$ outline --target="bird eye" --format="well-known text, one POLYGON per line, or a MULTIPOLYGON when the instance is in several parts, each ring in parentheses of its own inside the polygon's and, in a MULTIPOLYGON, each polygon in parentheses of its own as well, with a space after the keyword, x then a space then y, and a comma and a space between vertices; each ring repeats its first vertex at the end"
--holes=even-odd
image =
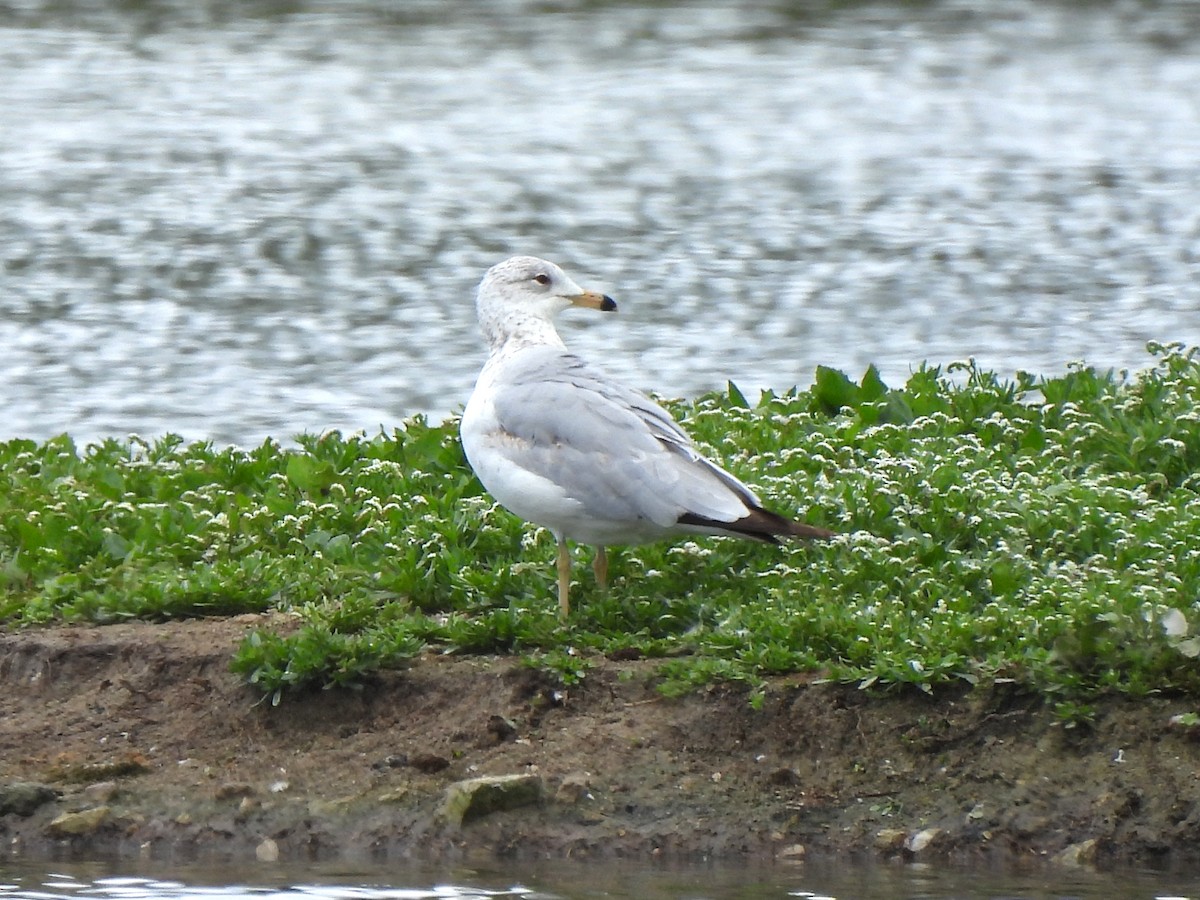
POLYGON ((551 281, 550 277, 546 274, 540 273, 535 276, 533 280, 542 285, 548 285, 551 281))

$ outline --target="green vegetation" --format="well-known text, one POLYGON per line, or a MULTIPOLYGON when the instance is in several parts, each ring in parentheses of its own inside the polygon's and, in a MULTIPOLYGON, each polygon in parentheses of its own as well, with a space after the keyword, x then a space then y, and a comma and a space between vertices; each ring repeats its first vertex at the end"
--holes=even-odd
POLYGON ((1195 349, 1152 347, 1154 366, 1128 377, 1077 367, 1058 377, 1005 381, 970 364, 920 368, 902 389, 888 389, 873 369, 858 383, 822 367, 812 388, 748 401, 737 389, 673 407, 700 443, 759 489, 770 506, 842 532, 833 542, 780 548, 707 537, 613 552, 610 591, 601 596, 580 564, 572 619, 560 626, 554 595, 553 540, 501 510, 482 491, 463 459, 454 420, 436 427, 417 417, 390 435, 305 437, 291 450, 270 442, 251 450, 132 438, 79 448, 68 438, 0 443, 0 622, 8 629, 66 620, 162 619, 276 609, 293 612, 298 625, 284 634, 256 631, 239 649, 232 666, 277 701, 288 687, 358 684, 374 670, 403 665, 423 648, 462 653, 515 653, 572 681, 587 677, 590 655, 612 653, 662 658, 663 690, 678 692, 718 678, 759 683, 768 674, 806 672, 868 686, 1009 680, 1046 695, 1067 725, 1088 721, 1088 698, 1102 691, 1200 693, 1200 365, 1195 349))

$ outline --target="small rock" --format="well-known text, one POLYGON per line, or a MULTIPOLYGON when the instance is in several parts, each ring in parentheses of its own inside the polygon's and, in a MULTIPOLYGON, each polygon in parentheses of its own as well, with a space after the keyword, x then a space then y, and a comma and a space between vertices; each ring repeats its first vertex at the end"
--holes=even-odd
POLYGON ((446 789, 440 812, 441 816, 452 825, 463 825, 496 811, 505 811, 540 803, 543 795, 542 779, 535 775, 510 775, 506 776, 486 776, 462 781, 449 785, 446 789))
POLYGON ((1069 845, 1053 857, 1054 861, 1061 865, 1077 867, 1095 864, 1097 853, 1097 839, 1089 839, 1084 841, 1069 845))
POLYGON ((889 828, 878 831, 875 836, 874 845, 877 850, 883 853, 892 853, 900 851, 904 847, 907 837, 906 833, 902 830, 889 828))
POLYGON ((591 826, 598 825, 606 821, 605 815, 598 810, 591 808, 584 808, 576 813, 575 819, 578 825, 591 826))
POLYGON ((270 838, 266 838, 257 845, 255 849, 255 856, 260 862, 273 863, 278 861, 279 857, 279 848, 277 842, 270 838))
POLYGON ((113 781, 101 781, 89 785, 83 789, 82 793, 85 798, 91 802, 97 804, 105 804, 113 800, 119 791, 118 785, 113 781))
POLYGON ((912 835, 905 844, 905 848, 909 851, 915 854, 920 853, 926 849, 932 844, 943 834, 943 829, 932 827, 923 830, 912 835))
POLYGON ((237 817, 240 819, 247 816, 261 807, 261 802, 253 797, 247 796, 242 798, 238 805, 237 812, 237 817))
POLYGON ((52 820, 47 827, 47 833, 53 837, 68 837, 92 834, 106 822, 110 814, 110 808, 106 806, 98 806, 78 812, 65 813, 52 820))
POLYGON ((30 816, 41 806, 58 798, 58 792, 48 785, 31 782, 14 782, 0 786, 0 815, 14 814, 25 817, 30 816))
POLYGON ((447 769, 450 765, 450 761, 444 757, 429 753, 418 754, 410 758, 409 765, 421 772, 427 774, 433 774, 447 769))
POLYGON ((492 736, 493 740, 498 743, 515 739, 517 732, 516 726, 512 721, 501 715, 492 715, 489 719, 486 728, 488 734, 492 736))
POLYGON ((787 767, 783 767, 773 770, 767 777, 767 782, 772 785, 779 786, 793 786, 800 783, 799 775, 792 769, 787 767))
POLYGON ((806 847, 802 844, 796 843, 781 848, 776 852, 776 857, 781 860, 796 862, 803 860, 806 854, 806 847))
POLYGON ((565 776, 556 792, 555 797, 556 802, 571 805, 577 804, 581 800, 589 796, 590 776, 583 772, 576 772, 565 776))

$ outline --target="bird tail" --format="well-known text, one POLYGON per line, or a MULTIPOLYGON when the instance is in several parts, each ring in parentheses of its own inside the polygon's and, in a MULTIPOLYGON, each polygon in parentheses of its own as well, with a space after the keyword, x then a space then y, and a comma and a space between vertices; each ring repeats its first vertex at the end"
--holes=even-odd
POLYGON ((796 521, 761 508, 753 508, 746 516, 732 522, 721 521, 689 513, 683 514, 677 522, 682 525, 733 535, 774 544, 780 543, 780 538, 798 538, 810 540, 834 538, 836 532, 823 528, 796 521))

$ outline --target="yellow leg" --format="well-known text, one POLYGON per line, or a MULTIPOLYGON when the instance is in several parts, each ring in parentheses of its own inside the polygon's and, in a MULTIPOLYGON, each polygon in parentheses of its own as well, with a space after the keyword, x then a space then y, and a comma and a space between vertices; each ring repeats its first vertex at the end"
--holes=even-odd
POLYGON ((601 592, 607 591, 608 560, 605 546, 597 546, 595 556, 593 562, 593 567, 598 587, 601 592))
POLYGON ((558 543, 558 555, 557 559, 559 606, 559 618, 564 621, 569 615, 569 592, 571 561, 570 554, 565 538, 559 538, 558 543))

